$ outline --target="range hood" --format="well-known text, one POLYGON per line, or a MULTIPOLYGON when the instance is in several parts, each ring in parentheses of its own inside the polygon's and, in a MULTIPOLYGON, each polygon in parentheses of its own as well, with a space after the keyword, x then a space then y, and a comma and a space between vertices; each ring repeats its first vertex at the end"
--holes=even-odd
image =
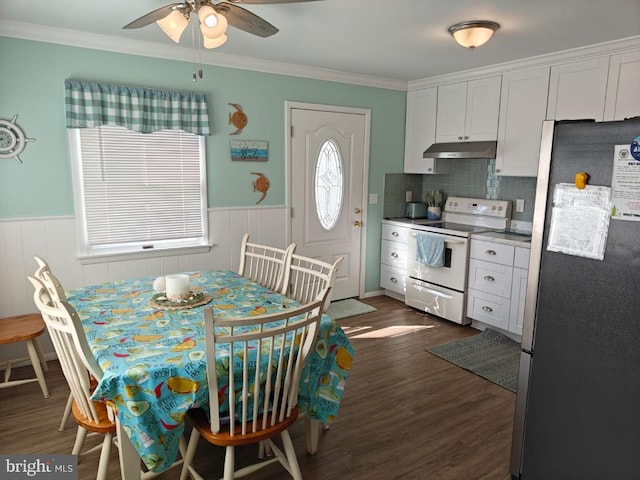
POLYGON ((423 158, 448 158, 452 159, 491 158, 495 158, 497 143, 496 141, 478 141, 472 142, 435 143, 423 152, 423 158))

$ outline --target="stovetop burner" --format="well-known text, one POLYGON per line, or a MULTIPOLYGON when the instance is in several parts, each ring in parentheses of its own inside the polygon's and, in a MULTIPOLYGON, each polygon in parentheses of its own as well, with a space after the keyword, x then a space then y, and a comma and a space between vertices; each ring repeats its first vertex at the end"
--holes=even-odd
POLYGON ((431 229, 442 230, 453 230, 466 233, 476 233, 485 231, 493 229, 485 227, 472 225, 468 225, 444 221, 439 223, 432 223, 425 225, 431 229))
POLYGON ((470 225, 463 224, 444 221, 438 221, 434 222, 427 222, 418 224, 414 224, 413 228, 419 230, 436 233, 440 233, 450 235, 466 237, 473 233, 477 233, 495 230, 496 229, 484 226, 470 225))
POLYGON ((488 200, 458 197, 449 197, 446 202, 443 220, 435 221, 426 219, 413 222, 415 229, 467 237, 473 233, 477 233, 496 230, 503 230, 508 227, 511 213, 511 201, 488 200))

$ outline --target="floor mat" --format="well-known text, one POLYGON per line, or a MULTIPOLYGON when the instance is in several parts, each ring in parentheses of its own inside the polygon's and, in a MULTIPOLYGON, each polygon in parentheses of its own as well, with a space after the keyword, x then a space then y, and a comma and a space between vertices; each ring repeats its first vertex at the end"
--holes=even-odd
POLYGON ((339 300, 331 303, 326 313, 328 315, 336 320, 371 312, 378 310, 376 308, 354 299, 346 299, 344 300, 339 300))
POLYGON ((514 392, 517 390, 520 352, 520 344, 506 336, 494 330, 487 328, 480 334, 447 344, 425 349, 429 352, 485 378, 514 392))

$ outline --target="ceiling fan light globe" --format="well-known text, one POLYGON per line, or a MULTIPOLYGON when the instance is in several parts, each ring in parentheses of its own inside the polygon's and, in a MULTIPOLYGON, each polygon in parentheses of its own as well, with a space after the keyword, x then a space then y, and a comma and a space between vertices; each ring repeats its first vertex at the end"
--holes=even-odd
POLYGON ((217 18, 217 23, 214 27, 210 27, 203 23, 200 24, 200 28, 202 33, 205 38, 212 39, 216 39, 225 34, 228 27, 228 23, 225 16, 223 15, 216 14, 217 18))
POLYGON ((202 7, 198 10, 198 15, 200 22, 208 27, 215 27, 218 22, 218 16, 215 11, 211 6, 206 5, 202 7))
POLYGON ((222 35, 214 39, 209 39, 211 38, 204 37, 203 42, 204 47, 208 49, 211 49, 219 47, 225 43, 226 43, 228 37, 224 34, 222 34, 222 35))
POLYGON ((188 21, 184 14, 178 10, 174 10, 170 14, 156 22, 166 35, 170 37, 175 43, 179 43, 182 34, 188 25, 188 21))

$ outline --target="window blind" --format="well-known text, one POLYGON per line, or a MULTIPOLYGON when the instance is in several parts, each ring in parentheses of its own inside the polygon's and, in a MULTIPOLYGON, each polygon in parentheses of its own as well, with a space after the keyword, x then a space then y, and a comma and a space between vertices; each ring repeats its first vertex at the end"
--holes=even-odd
POLYGON ((204 173, 203 137, 177 130, 164 130, 146 134, 135 132, 119 126, 104 125, 99 127, 79 129, 82 177, 81 181, 88 250, 117 245, 138 245, 142 248, 155 248, 157 242, 189 240, 196 244, 206 238, 206 193, 204 173))

